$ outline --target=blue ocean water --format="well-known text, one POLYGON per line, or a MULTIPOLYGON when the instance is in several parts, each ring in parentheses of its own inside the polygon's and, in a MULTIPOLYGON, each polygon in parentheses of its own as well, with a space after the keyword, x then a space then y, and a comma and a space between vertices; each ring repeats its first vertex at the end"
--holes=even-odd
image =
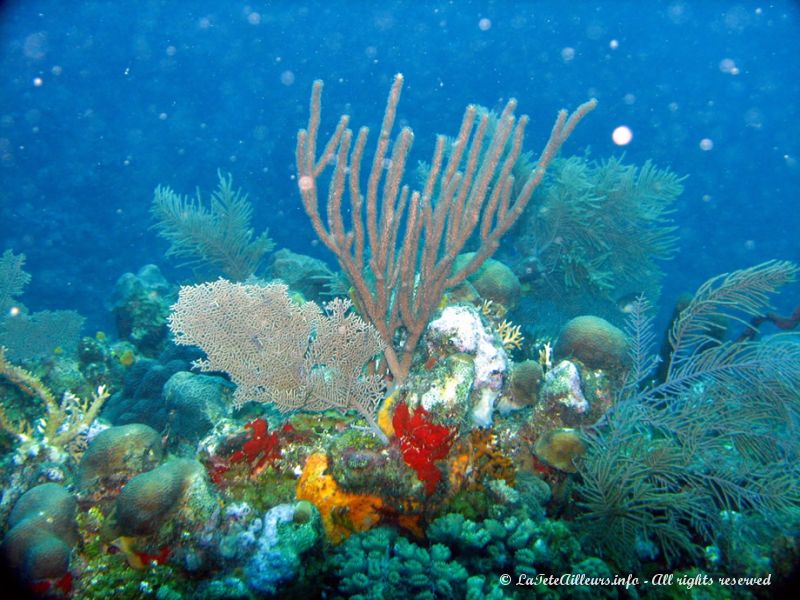
POLYGON ((0 107, 2 246, 26 254, 28 270, 35 275, 25 298, 32 309, 73 308, 104 327, 102 308, 118 275, 152 261, 169 270, 162 257, 167 244, 148 228, 152 190, 161 183, 183 192, 213 189, 218 167, 230 172, 254 203, 256 228, 268 227, 279 246, 324 257, 300 207, 294 177, 295 132, 305 124, 311 81, 325 79, 325 125, 330 129, 340 113, 348 111, 356 124, 378 125, 392 75, 400 71, 407 77, 399 118, 416 130, 414 158, 428 160, 436 133, 454 134, 468 102, 496 108, 512 95, 519 100, 519 112, 532 115, 526 146, 538 150, 557 110, 597 96, 600 106, 569 141, 564 153, 580 154, 588 147, 596 159, 623 154, 632 163, 654 162, 687 177, 676 217, 680 230, 680 254, 666 265, 665 300, 713 275, 773 258, 800 259, 798 193, 799 184, 800 10, 795 2, 623 2, 591 3, 531 2, 360 2, 240 2, 11 2, 0 8, 0 107), (630 126, 635 138, 626 148, 616 147, 609 136, 618 125, 630 126), (701 140, 711 140, 711 150, 701 150, 701 140))

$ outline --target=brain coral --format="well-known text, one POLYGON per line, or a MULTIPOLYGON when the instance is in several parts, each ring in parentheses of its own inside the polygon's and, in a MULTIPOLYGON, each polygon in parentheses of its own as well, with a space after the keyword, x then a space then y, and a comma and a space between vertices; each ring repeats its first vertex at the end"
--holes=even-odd
POLYGON ((624 368, 628 362, 628 345, 627 338, 624 332, 607 321, 601 318, 587 315, 574 318, 567 322, 560 333, 555 350, 556 356, 560 359, 574 357, 590 368, 617 371, 624 368))
POLYGON ((95 499, 116 494, 119 488, 135 475, 152 469, 161 462, 163 454, 160 434, 149 426, 141 424, 131 424, 113 427, 100 432, 90 443, 79 464, 78 477, 78 486, 83 496, 95 499))
POLYGON ((514 402, 520 406, 530 406, 536 403, 539 391, 544 375, 543 369, 538 362, 531 360, 527 360, 513 364, 511 375, 511 391, 514 402))
POLYGON ((180 505, 185 492, 196 478, 204 478, 205 470, 201 464, 195 460, 180 458, 168 461, 159 467, 131 479, 117 498, 115 514, 116 530, 119 535, 146 535, 157 532, 167 516, 180 505))
POLYGON ((47 578, 57 578, 62 576, 68 571, 71 548, 77 542, 78 536, 75 519, 76 501, 62 486, 54 483, 47 483, 32 488, 22 495, 15 505, 9 517, 9 531, 2 544, 2 554, 10 567, 21 574, 24 579, 31 581, 47 578))
MULTIPOLYGON (((509 310, 515 308, 520 295, 520 281, 513 271, 501 261, 489 258, 468 280, 484 300, 491 300, 509 310)), ((465 253, 457 256, 454 267, 456 271, 464 266, 471 260, 475 253, 465 253)))

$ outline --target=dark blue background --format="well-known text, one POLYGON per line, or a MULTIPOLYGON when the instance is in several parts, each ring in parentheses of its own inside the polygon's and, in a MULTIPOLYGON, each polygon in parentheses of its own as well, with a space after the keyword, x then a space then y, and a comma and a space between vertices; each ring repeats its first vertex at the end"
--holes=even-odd
POLYGON ((311 81, 325 79, 324 124, 328 131, 341 111, 351 112, 354 125, 378 125, 392 75, 402 71, 407 78, 399 118, 416 129, 415 160, 428 158, 435 133, 455 133, 467 102, 499 107, 511 95, 532 118, 526 147, 539 151, 557 109, 597 96, 601 104, 566 145, 566 153, 581 153, 588 145, 597 159, 621 152, 609 139, 613 128, 628 124, 636 137, 625 150, 626 161, 641 163, 649 158, 689 177, 676 214, 681 228, 681 254, 666 266, 665 307, 680 290, 693 288, 711 275, 772 258, 800 259, 800 114, 800 12, 794 3, 714 2, 389 2, 378 8, 367 2, 73 2, 32 0, 5 3, 0 13, 0 247, 26 253, 33 280, 22 300, 32 309, 75 308, 90 317, 93 326, 104 326, 104 305, 119 274, 156 261, 171 278, 185 277, 162 260, 167 244, 150 229, 149 206, 157 183, 185 192, 215 187, 217 167, 229 171, 254 201, 256 228, 268 226, 278 245, 324 257, 301 209, 293 178, 295 131, 306 122, 311 81), (738 68, 736 76, 720 68, 726 58, 738 68), (698 147, 704 137, 714 141, 711 152, 698 147), (566 47, 574 50, 573 60, 564 60, 566 47))

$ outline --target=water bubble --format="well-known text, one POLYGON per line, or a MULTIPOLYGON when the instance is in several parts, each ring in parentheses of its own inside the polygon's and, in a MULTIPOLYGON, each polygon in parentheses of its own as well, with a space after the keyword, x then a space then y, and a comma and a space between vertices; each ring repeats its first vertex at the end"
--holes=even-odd
POLYGON ((723 58, 719 64, 719 70, 724 73, 729 74, 734 76, 739 74, 739 69, 736 65, 734 60, 730 58, 723 58))
POLYGON ((625 125, 621 125, 614 129, 612 133, 612 140, 616 145, 623 146, 629 144, 633 138, 633 134, 631 129, 625 125))
POLYGON ((312 177, 305 175, 307 176, 301 176, 298 181, 298 186, 302 193, 303 192, 309 191, 314 188, 314 183, 312 177))
POLYGON ((294 73, 290 70, 286 70, 281 73, 280 78, 281 83, 285 86, 291 86, 295 81, 295 77, 294 73))

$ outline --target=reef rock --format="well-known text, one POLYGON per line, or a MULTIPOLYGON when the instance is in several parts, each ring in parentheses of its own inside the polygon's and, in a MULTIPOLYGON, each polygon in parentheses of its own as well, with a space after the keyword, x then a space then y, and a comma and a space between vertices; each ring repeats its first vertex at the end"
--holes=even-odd
POLYGON ((129 272, 122 275, 117 282, 113 291, 111 308, 115 318, 119 338, 130 341, 146 356, 156 356, 167 337, 167 319, 171 305, 175 299, 174 291, 156 265, 149 264, 144 266, 135 274, 129 272))
POLYGON ((435 415, 445 414, 449 425, 460 423, 462 417, 467 416, 474 426, 487 427, 491 425, 496 401, 501 393, 509 366, 508 356, 492 332, 483 322, 477 310, 469 305, 447 306, 428 326, 425 337, 429 358, 424 368, 418 370, 409 380, 405 400, 410 408, 419 405, 435 415))
POLYGON ((167 408, 171 444, 188 443, 192 448, 223 418, 230 416, 231 403, 226 400, 232 393, 232 384, 222 377, 191 373, 187 371, 179 371, 171 376, 164 386, 162 392, 163 403, 167 408))
POLYGON ((575 363, 564 360, 545 373, 538 402, 535 406, 532 414, 529 418, 529 426, 531 430, 531 436, 534 440, 548 430, 566 427, 578 427, 589 424, 592 416, 590 404, 583 392, 579 369, 575 363))

